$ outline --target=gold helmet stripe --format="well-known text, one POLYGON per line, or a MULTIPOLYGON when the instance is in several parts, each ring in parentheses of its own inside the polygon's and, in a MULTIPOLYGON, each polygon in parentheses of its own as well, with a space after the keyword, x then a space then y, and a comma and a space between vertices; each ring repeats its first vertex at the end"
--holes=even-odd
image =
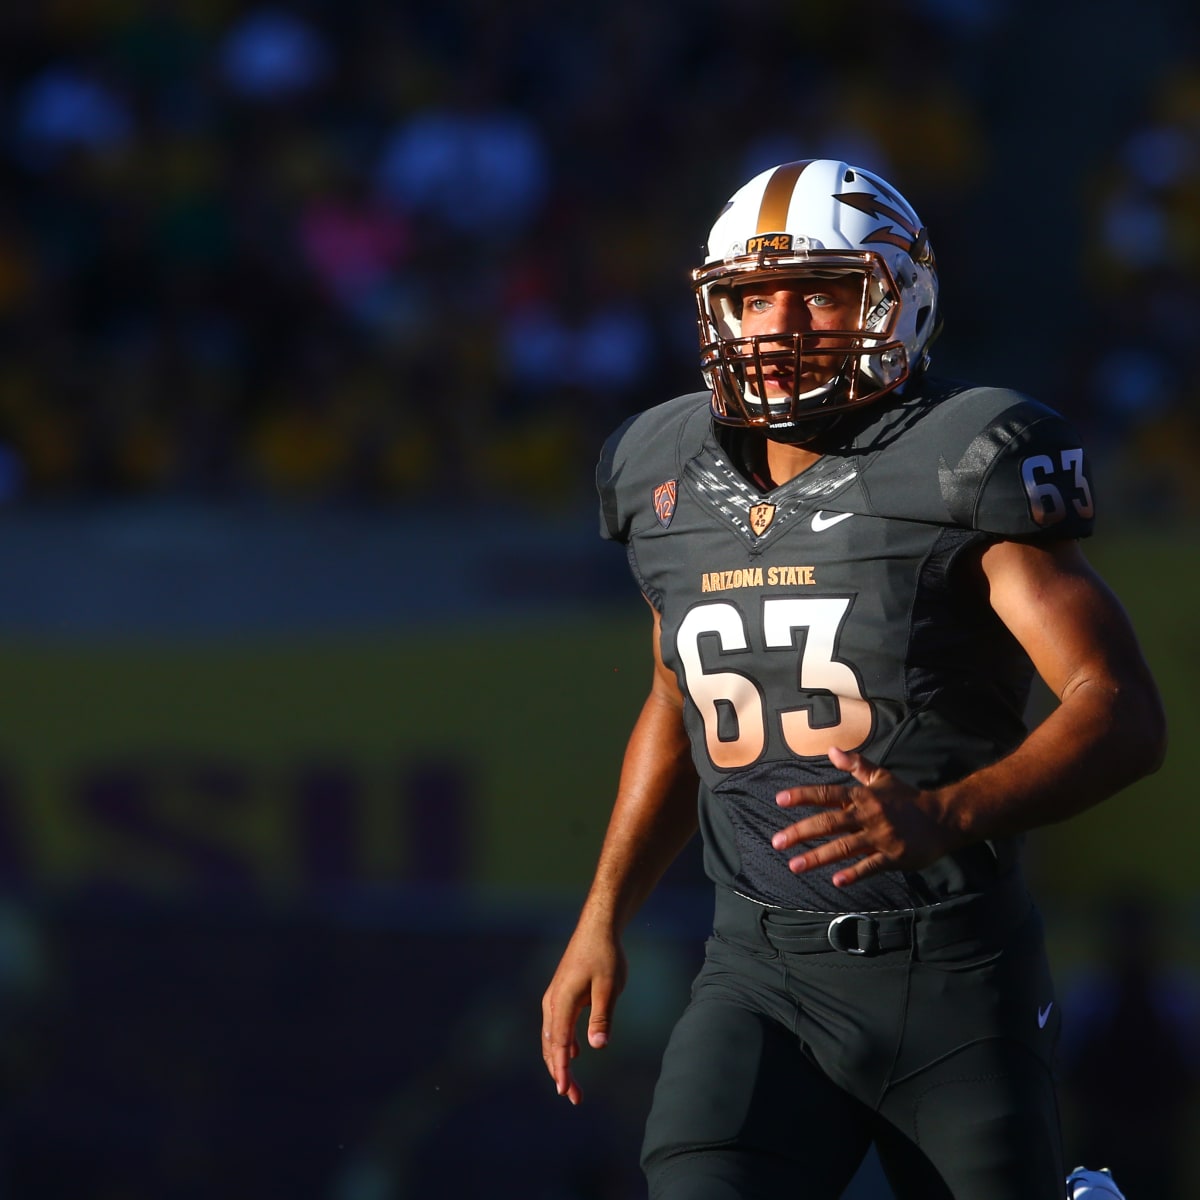
POLYGON ((810 164, 810 159, 781 165, 774 171, 765 188, 759 210, 756 234, 786 231, 788 213, 795 186, 801 174, 810 164))

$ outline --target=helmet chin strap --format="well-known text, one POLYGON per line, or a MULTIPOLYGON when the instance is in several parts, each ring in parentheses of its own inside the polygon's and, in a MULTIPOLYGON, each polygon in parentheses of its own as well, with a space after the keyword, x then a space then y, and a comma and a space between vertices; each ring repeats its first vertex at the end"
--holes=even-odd
MULTIPOLYGON (((768 426, 768 435, 774 437, 777 431, 781 436, 777 440, 792 442, 807 440, 808 430, 815 427, 826 428, 837 414, 825 414, 818 408, 809 415, 794 416, 790 423, 777 429, 773 426, 768 426), (789 437, 785 435, 794 429, 805 431, 803 437, 789 437)), ((836 393, 839 388, 849 390, 849 385, 845 371, 840 371, 826 383, 799 394, 789 400, 789 406, 798 407, 805 402, 836 393)), ((771 401, 764 401, 764 407, 769 415, 772 411, 771 401)), ((747 386, 747 400, 749 400, 749 387, 747 386)))
MULTIPOLYGON (((762 431, 769 439, 792 445, 807 445, 814 442, 825 442, 829 445, 833 444, 829 435, 837 431, 839 440, 844 440, 853 435, 857 425, 873 420, 871 404, 861 404, 836 409, 827 413, 802 418, 782 427, 768 427, 762 431)), ((892 394, 898 397, 904 395, 911 378, 894 389, 892 394)))
POLYGON ((760 401, 752 392, 748 383, 744 392, 744 398, 749 406, 756 407, 764 407, 769 415, 773 409, 781 411, 797 403, 803 402, 829 394, 841 379, 840 375, 826 383, 796 396, 774 406, 770 400, 760 401))
MULTIPOLYGON (((819 441, 826 441, 835 428, 843 423, 847 416, 855 412, 858 406, 837 407, 828 413, 817 410, 810 415, 800 417, 785 425, 769 425, 761 430, 768 439, 791 445, 806 445, 819 441)), ((849 387, 844 373, 839 373, 826 384, 796 397, 798 401, 832 393, 839 387, 849 387)))
POLYGON ((770 440, 791 445, 806 445, 824 439, 842 419, 844 414, 835 412, 822 417, 809 418, 795 424, 778 428, 772 426, 762 432, 770 440))

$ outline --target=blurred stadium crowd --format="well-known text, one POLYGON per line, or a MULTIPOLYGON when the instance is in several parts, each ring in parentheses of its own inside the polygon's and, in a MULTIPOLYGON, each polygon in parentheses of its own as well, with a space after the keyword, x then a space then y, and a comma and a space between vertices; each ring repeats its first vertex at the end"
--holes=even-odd
POLYGON ((991 382, 1043 385, 1043 399, 1082 414, 1102 442, 1128 444, 1175 475, 1149 501, 1200 506, 1189 468, 1200 458, 1190 355, 1200 313, 1191 280, 1200 264, 1200 70, 1185 58, 1154 67, 1118 125, 1098 121, 1089 145, 1025 142, 1025 162, 1011 154, 1030 80, 1013 81, 1011 57, 1028 36, 1024 0, 919 0, 879 9, 887 45, 860 54, 862 12, 834 1, 698 0, 682 5, 609 0, 602 13, 549 0, 452 0, 432 5, 306 0, 260 5, 224 0, 58 0, 4 8, 0 28, 0 494, 11 499, 154 496, 350 499, 383 502, 480 496, 545 504, 586 491, 598 440, 623 414, 699 384, 687 279, 717 204, 754 170, 790 158, 833 154, 881 170, 900 185, 930 225, 943 265, 955 367, 1012 363, 1004 304, 1033 305, 1042 334, 1017 350, 1024 376, 990 369, 991 382), (1051 219, 1011 211, 1015 196, 1051 219))
MULTIPOLYGON (((202 661, 151 645, 149 615, 199 608, 212 629, 280 627, 284 591, 341 626, 402 627, 403 589, 467 629, 446 562, 492 547, 455 589, 482 609, 597 585, 532 519, 532 551, 475 520, 474 539, 393 538, 396 514, 438 508, 537 513, 592 503, 591 470, 601 439, 625 414, 700 385, 688 277, 719 204, 753 172, 789 158, 834 155, 882 171, 928 222, 940 261, 947 326, 936 369, 1025 389, 1075 418, 1103 468, 1103 518, 1200 515, 1200 298, 1200 8, 1191 0, 1091 0, 1084 16, 1040 0, 609 0, 601 6, 531 0, 45 0, 0 6, 0 497, 8 533, 7 698, 35 715, 0 738, 0 882, 18 897, 0 905, 0 1195, 127 1200, 256 1196, 349 1200, 490 1195, 535 1200, 625 1200, 636 1191, 636 1146, 659 1045, 691 969, 674 958, 701 938, 646 936, 616 1045, 598 1065, 586 1112, 568 1114, 544 1080, 526 1026, 560 943, 557 908, 527 919, 455 905, 455 886, 474 884, 467 861, 374 908, 225 901, 191 879, 196 864, 269 872, 299 855, 317 812, 357 830, 361 795, 287 795, 275 780, 327 744, 366 780, 378 768, 356 725, 405 721, 405 704, 436 707, 466 672, 411 685, 385 654, 375 694, 355 653, 324 657, 305 642, 242 668, 249 642, 202 661), (53 884, 110 868, 162 882, 162 893, 54 892, 53 884), (232 551, 227 505, 289 508, 303 532, 253 529, 232 551), (85 638, 57 654, 18 653, 47 610, 85 638), (129 503, 136 520, 79 532, 84 506, 129 503), (190 501, 220 503, 212 529, 172 519, 190 501), (125 790, 54 789, 113 766, 125 790), (135 730, 95 735, 96 713, 125 705, 135 730), (123 610, 147 645, 100 646, 123 610), (178 784, 180 746, 198 753, 205 785, 178 784), (276 696, 308 687, 295 723, 276 696), (335 510, 316 538, 307 504, 335 510)), ((1200 991, 1181 1007, 1157 945, 1088 984, 1068 1079, 1081 1128, 1101 1146, 1112 1141, 1110 1096, 1129 1097, 1148 1132, 1121 1144, 1193 1153, 1200 1056, 1160 1008, 1196 1027, 1200 991)), ((448 758, 465 810, 496 758, 455 704, 448 758)), ((506 641, 483 658, 481 695, 526 716, 506 641)), ((1123 1167, 1130 1196, 1168 1200, 1196 1193, 1123 1167)), ((417 788, 396 791, 399 821, 435 810, 417 788)), ((575 709, 549 690, 527 700, 577 718, 575 709)))

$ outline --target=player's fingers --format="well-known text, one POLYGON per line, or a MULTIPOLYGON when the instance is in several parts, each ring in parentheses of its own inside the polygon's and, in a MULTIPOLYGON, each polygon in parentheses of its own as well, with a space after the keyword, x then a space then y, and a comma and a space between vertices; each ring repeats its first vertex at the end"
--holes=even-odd
POLYGON ((543 1000, 542 1043, 542 1056, 548 1072, 554 1080, 559 1095, 567 1095, 571 1087, 570 1062, 579 1052, 575 1029, 579 1013, 577 1009, 567 1012, 561 1010, 549 991, 543 1000))
MULTIPOLYGON (((838 807, 846 804, 851 797, 851 789, 843 785, 821 784, 782 789, 776 795, 776 803, 783 807, 806 805, 826 807, 838 807)), ((868 786, 879 781, 880 776, 887 774, 879 766, 857 752, 848 752, 831 746, 827 752, 831 764, 838 769, 847 772, 859 783, 868 786)))
POLYGON ((556 1037, 551 1026, 543 1025, 542 1036, 542 1056, 550 1075, 557 1077, 560 1071, 565 1069, 575 1054, 574 1050, 569 1041, 564 1041, 556 1037))
POLYGON ((856 863, 835 873, 832 878, 832 883, 839 888, 852 884, 890 869, 895 865, 892 860, 879 852, 862 859, 856 863))
POLYGON ((581 1098, 581 1092, 570 1070, 569 1062, 577 1052, 577 1048, 555 1042, 551 1030, 543 1028, 543 1059, 549 1074, 553 1080, 557 1094, 568 1098, 572 1104, 578 1104, 581 1098))
POLYGON ((836 808, 843 806, 848 797, 847 789, 839 785, 810 785, 779 790, 774 799, 780 807, 807 806, 815 806, 836 808))
POLYGON ((862 834, 850 834, 842 837, 835 838, 819 846, 814 847, 789 860, 788 867, 794 874, 800 874, 820 866, 843 861, 870 853, 873 849, 862 834))
POLYGON ((773 848, 783 850, 800 843, 831 837, 859 829, 859 824, 853 810, 848 808, 840 808, 835 810, 815 814, 784 828, 773 835, 771 841, 773 848))

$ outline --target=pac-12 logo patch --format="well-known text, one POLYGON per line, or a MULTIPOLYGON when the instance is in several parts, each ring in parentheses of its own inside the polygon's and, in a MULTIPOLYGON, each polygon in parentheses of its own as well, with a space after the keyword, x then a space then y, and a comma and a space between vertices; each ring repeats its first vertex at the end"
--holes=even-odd
POLYGON ((665 528, 669 526, 675 512, 677 500, 677 480, 671 479, 662 483, 655 488, 653 496, 654 509, 659 523, 665 528))
POLYGON ((749 521, 751 529, 756 536, 761 536, 772 522, 776 511, 776 505, 767 502, 763 502, 750 506, 749 511, 749 521))

